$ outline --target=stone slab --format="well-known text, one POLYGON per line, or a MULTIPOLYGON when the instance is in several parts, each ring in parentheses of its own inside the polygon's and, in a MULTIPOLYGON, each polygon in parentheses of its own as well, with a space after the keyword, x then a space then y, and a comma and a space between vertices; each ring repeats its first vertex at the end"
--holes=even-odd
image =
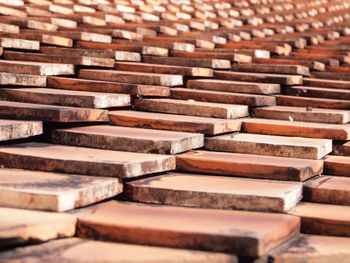
POLYGON ((216 152, 210 151, 193 151, 178 155, 176 156, 177 165, 177 170, 187 172, 233 176, 275 180, 298 181, 304 181, 314 176, 322 173, 323 167, 323 160, 314 160, 267 156, 245 154, 216 152))
POLYGON ((61 129, 56 129, 51 132, 50 141, 55 143, 105 149, 133 152, 148 153, 175 154, 189 150, 202 147, 204 144, 204 135, 198 134, 181 132, 163 131, 128 127, 110 126, 105 126, 99 125, 97 126, 90 126, 61 129))
POLYGON ((345 262, 349 261, 350 255, 350 238, 326 236, 313 235, 309 235, 301 234, 288 241, 284 244, 268 253, 270 257, 274 263, 288 263, 292 262, 299 263, 311 263, 316 262, 320 263, 337 262, 345 262))
POLYGON ((0 118, 7 118, 25 120, 37 120, 49 122, 108 122, 108 112, 104 110, 81 108, 58 106, 39 104, 24 103, 20 102, 4 101, 0 101, 0 118))
POLYGON ((72 237, 75 233, 76 227, 76 217, 72 215, 39 211, 35 211, 11 208, 0 207, 0 241, 1 239, 0 246, 1 248, 17 245, 22 245, 30 242, 34 243, 44 242, 53 239, 68 237, 72 237))
POLYGON ((31 263, 52 262, 56 261, 68 263, 89 263, 102 262, 106 263, 125 262, 135 263, 148 262, 164 262, 168 263, 177 261, 184 262, 201 262, 238 263, 236 255, 213 252, 209 252, 190 250, 138 245, 112 242, 106 242, 91 240, 76 238, 66 238, 64 239, 47 242, 43 244, 34 246, 29 246, 22 248, 18 248, 11 251, 0 253, 0 261, 5 261, 11 263, 20 260, 24 262, 30 261, 31 263))
POLYGON ((110 111, 109 116, 110 122, 116 125, 122 126, 168 130, 200 133, 212 135, 235 131, 239 131, 241 128, 241 121, 239 120, 211 118, 191 116, 156 113, 133 111, 110 111))
POLYGON ((135 99, 134 104, 135 108, 141 110, 164 113, 180 114, 193 116, 206 117, 222 118, 231 119, 235 119, 240 117, 244 117, 249 115, 248 106, 244 105, 238 105, 232 104, 230 105, 221 103, 217 103, 203 102, 183 100, 165 99, 135 99))
POLYGON ((92 232, 95 238, 106 240, 121 241, 131 243, 164 246, 222 252, 228 252, 246 256, 261 256, 274 247, 296 235, 299 231, 299 218, 280 214, 239 211, 230 211, 150 205, 110 201, 75 213, 79 220, 77 231, 78 237, 91 237, 92 232))
POLYGON ((38 121, 24 121, 6 120, 0 119, 0 141, 5 141, 10 140, 27 138, 33 136, 41 135, 43 132, 43 127, 42 122, 38 121))
POLYGON ((233 133, 230 134, 207 138, 205 144, 205 148, 209 150, 242 153, 249 154, 264 155, 288 157, 294 158, 315 159, 321 159, 332 151, 332 140, 326 139, 321 139, 297 137, 276 136, 270 135, 253 134, 243 133, 233 133))
POLYGON ((183 84, 183 76, 181 75, 162 74, 154 73, 134 72, 128 71, 106 70, 99 70, 81 69, 79 72, 79 78, 99 80, 104 80, 117 82, 128 83, 140 84, 147 85, 173 86, 178 86, 183 84))
POLYGON ((301 202, 293 209, 288 213, 301 218, 301 232, 308 234, 326 235, 335 236, 350 236, 350 206, 337 205, 306 202, 301 202))
POLYGON ((15 168, 35 170, 60 172, 87 175, 112 177, 125 178, 166 171, 175 169, 175 157, 164 155, 136 153, 116 151, 68 146, 45 143, 26 143, 0 146, 0 159, 3 166, 9 168, 15 168))
POLYGON ((277 93, 280 93, 280 88, 279 84, 261 83, 248 82, 234 81, 225 80, 211 79, 192 79, 187 81, 187 88, 195 89, 208 90, 212 90, 226 92, 244 93, 255 94, 261 94, 265 95, 277 93))
POLYGON ((245 210, 277 212, 286 212, 292 208, 301 200, 302 194, 302 184, 297 182, 285 182, 269 180, 262 180, 217 176, 211 176, 196 174, 174 173, 167 174, 129 182, 125 184, 125 193, 127 200, 145 203, 149 203, 180 206, 236 210, 245 210))
POLYGON ((108 198, 113 197, 122 192, 123 186, 121 182, 117 179, 109 178, 86 176, 78 175, 36 171, 2 168, 0 171, 0 206, 36 210, 56 211, 59 212, 71 210, 75 208, 92 204, 108 198))
POLYGON ((47 82, 47 86, 51 88, 82 91, 100 92, 111 93, 124 93, 134 95, 146 96, 159 97, 168 97, 170 94, 170 88, 163 86, 143 85, 128 83, 121 83, 115 82, 94 80, 73 78, 55 77, 49 76, 47 82))
POLYGON ((23 74, 28 74, 45 76, 50 75, 67 75, 74 74, 74 66, 71 64, 48 63, 34 62, 24 61, 20 61, 0 60, 0 70, 4 72, 23 74))
POLYGON ((338 176, 331 176, 325 175, 310 180, 304 183, 303 192, 304 196, 304 200, 310 202, 322 203, 342 205, 350 205, 350 178, 346 177, 338 176))
POLYGON ((350 140, 350 126, 347 124, 338 124, 316 123, 308 122, 288 121, 284 120, 262 119, 248 118, 246 119, 242 119, 242 124, 243 126, 242 131, 249 133, 265 134, 270 135, 295 136, 300 137, 315 138, 319 138, 339 140, 350 140))
POLYGON ((131 100, 130 95, 126 94, 102 93, 98 92, 82 91, 64 90, 44 88, 22 88, 20 89, 1 89, 0 94, 4 100, 8 100, 12 101, 34 103, 40 103, 44 101, 50 105, 54 105, 75 107, 92 108, 126 107, 131 105, 131 100))
POLYGON ((275 106, 269 106, 271 107, 257 108, 253 110, 253 115, 258 118, 271 119, 287 120, 308 122, 323 123, 329 123, 344 124, 350 122, 350 111, 331 109, 327 109, 304 107, 275 106))
POLYGON ((172 88, 171 93, 171 98, 183 100, 192 100, 196 101, 209 102, 229 104, 236 104, 247 105, 252 107, 267 106, 271 106, 276 105, 276 101, 274 97, 270 96, 266 96, 257 94, 250 94, 236 93, 216 91, 204 90, 191 89, 185 88, 172 88))

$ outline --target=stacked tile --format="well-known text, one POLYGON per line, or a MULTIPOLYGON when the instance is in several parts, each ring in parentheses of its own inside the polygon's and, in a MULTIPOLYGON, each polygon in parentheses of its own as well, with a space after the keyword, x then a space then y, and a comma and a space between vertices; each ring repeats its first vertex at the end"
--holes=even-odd
POLYGON ((233 1, 186 0, 182 1, 134 0, 117 1, 59 0, 0 0, 0 142, 0 211, 3 220, 0 247, 9 250, 0 253, 0 261, 62 261, 67 262, 164 261, 253 262, 349 261, 348 245, 349 241, 350 168, 349 83, 349 1, 233 1))

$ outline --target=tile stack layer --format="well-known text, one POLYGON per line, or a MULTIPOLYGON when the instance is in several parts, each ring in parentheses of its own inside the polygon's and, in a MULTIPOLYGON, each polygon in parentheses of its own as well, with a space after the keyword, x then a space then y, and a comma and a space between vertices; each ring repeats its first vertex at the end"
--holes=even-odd
POLYGON ((225 0, 0 0, 0 262, 234 262, 277 263, 350 262, 350 0, 245 0, 241 1, 225 0))

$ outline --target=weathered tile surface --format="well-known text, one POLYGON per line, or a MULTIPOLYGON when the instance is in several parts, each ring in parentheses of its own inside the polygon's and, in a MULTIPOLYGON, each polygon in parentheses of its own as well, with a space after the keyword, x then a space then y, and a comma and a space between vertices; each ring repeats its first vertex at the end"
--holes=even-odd
POLYGON ((159 245, 164 246, 233 253, 246 256, 260 256, 298 233, 299 223, 299 218, 280 214, 239 211, 229 211, 149 205, 111 201, 76 212, 75 214, 78 218, 77 237, 91 237, 92 232, 95 238, 106 240, 121 241, 140 244, 159 245))
POLYGON ((230 134, 207 138, 205 146, 208 150, 242 153, 262 155, 266 155, 287 157, 311 159, 320 159, 332 151, 332 140, 326 139, 321 139, 297 137, 292 137, 256 134, 240 133, 234 133, 230 134))
POLYGON ((321 173, 323 169, 323 160, 313 160, 268 156, 254 155, 234 153, 229 153, 205 151, 195 151, 182 154, 177 156, 177 169, 181 171, 234 176, 256 178, 295 181, 302 181, 321 173))
POLYGON ((0 207, 0 226, 1 224, 0 233, 0 248, 16 245, 21 245, 30 242, 42 242, 53 239, 67 237, 71 237, 75 234, 76 226, 76 216, 66 214, 45 212, 11 208, 0 207))
POLYGON ((174 173, 167 174, 129 182, 125 186, 125 194, 129 200, 145 203, 150 203, 183 206, 209 208, 237 210, 237 209, 246 210, 284 212, 289 210, 294 207, 301 198, 302 194, 302 188, 301 183, 293 182, 286 182, 267 180, 262 180, 216 176, 211 176, 196 174, 174 173))
POLYGON ((33 263, 48 262, 82 263, 93 262, 102 262, 106 263, 125 262, 173 262, 177 261, 186 262, 201 262, 238 263, 236 255, 213 252, 209 252, 159 247, 111 242, 106 242, 91 240, 76 238, 67 238, 65 239, 57 240, 34 246, 29 246, 22 248, 18 248, 12 251, 0 253, 0 261, 13 262, 20 260, 23 262, 29 261, 33 263))
POLYGON ((239 120, 222 119, 191 116, 144 112, 134 111, 109 111, 109 118, 112 123, 116 125, 132 127, 148 128, 166 130, 180 131, 201 133, 214 135, 227 132, 238 131, 241 129, 241 121, 239 120))
POLYGON ((174 157, 161 155, 151 154, 135 153, 97 149, 69 146, 58 145, 45 143, 24 143, 0 147, 0 160, 4 167, 19 168, 34 170, 50 171, 81 174, 85 175, 117 177, 121 178, 134 177, 147 174, 161 172, 175 169, 175 161, 174 157))

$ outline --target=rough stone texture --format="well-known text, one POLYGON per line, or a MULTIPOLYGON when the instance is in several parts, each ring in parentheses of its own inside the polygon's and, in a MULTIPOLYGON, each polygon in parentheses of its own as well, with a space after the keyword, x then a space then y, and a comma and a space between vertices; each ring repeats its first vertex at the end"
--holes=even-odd
POLYGON ((6 101, 0 101, 0 117, 4 118, 8 118, 24 120, 38 120, 50 122, 108 122, 108 112, 105 110, 90 109, 86 108, 81 108, 58 106, 47 105, 41 104, 35 104, 18 102, 6 101))
POLYGON ((175 169, 175 157, 154 154, 132 153, 128 153, 124 152, 78 147, 57 145, 44 143, 24 143, 0 147, 0 162, 5 167, 18 168, 34 170, 50 171, 81 174, 86 175, 116 177, 123 178, 132 177, 171 170, 175 169))
POLYGON ((326 174, 350 177, 350 157, 346 156, 342 156, 328 155, 325 159, 324 166, 324 170, 325 174, 326 174))
POLYGON ((0 141, 4 141, 18 139, 25 138, 42 134, 43 133, 43 129, 42 122, 38 121, 24 121, 4 120, 0 119, 0 141))
POLYGON ((342 205, 350 205, 350 178, 346 177, 334 176, 321 176, 310 180, 304 183, 303 193, 305 201, 321 203, 335 204, 342 205))
POLYGON ((350 111, 346 111, 330 109, 326 109, 305 107, 298 107, 276 106, 270 106, 272 107, 259 108, 253 109, 253 115, 259 118, 287 120, 291 119, 296 121, 300 121, 322 123, 333 123, 344 124, 350 122, 350 111))
POLYGON ((227 92, 246 93, 255 94, 263 94, 267 95, 269 94, 280 93, 280 85, 276 84, 264 83, 244 82, 238 81, 220 80, 214 79, 195 79, 187 81, 187 88, 197 89, 210 90, 220 91, 227 92))
POLYGON ((295 235, 299 232, 299 218, 286 215, 240 211, 229 211, 149 205, 112 201, 94 206, 75 213, 78 218, 77 237, 92 237, 104 240, 110 240, 141 244, 158 245, 173 247, 235 253, 239 255, 256 257, 264 254, 269 250, 277 246, 295 235))
POLYGON ((46 104, 55 105, 76 107, 95 108, 122 107, 130 106, 131 102, 130 95, 126 94, 119 94, 103 93, 83 91, 61 90, 56 89, 40 88, 23 88, 19 89, 1 89, 0 94, 4 100, 8 100, 21 102, 36 103, 42 103, 44 100, 46 104))
POLYGON ((271 106, 276 105, 276 101, 274 97, 268 96, 251 94, 235 93, 215 91, 206 90, 202 90, 183 88, 172 88, 171 93, 171 97, 175 99, 186 100, 192 100, 205 102, 209 102, 231 104, 238 104, 247 105, 252 107, 261 106, 271 106))
POLYGON ((212 118, 199 117, 182 115, 154 113, 131 111, 109 111, 109 118, 112 123, 116 125, 134 127, 167 130, 191 132, 202 133, 212 135, 235 131, 239 131, 241 128, 241 120, 235 120, 212 118))
POLYGON ((168 263, 181 262, 201 262, 234 263, 238 263, 238 258, 234 255, 212 252, 208 252, 189 250, 139 245, 97 241, 77 238, 65 238, 67 239, 57 240, 34 246, 30 246, 23 248, 18 248, 12 251, 0 253, 0 261, 5 261, 11 263, 20 261, 25 262, 30 261, 31 263, 52 262, 77 263, 89 263, 102 262, 106 263, 125 262, 135 263, 146 262, 164 262, 168 263))
POLYGON ((169 174, 128 182, 125 186, 125 194, 129 200, 145 203, 165 204, 169 205, 236 210, 236 209, 262 211, 285 212, 293 208, 302 197, 302 184, 295 182, 284 182, 268 180, 261 180, 215 176, 210 176, 195 174, 170 173, 169 174))
POLYGON ((256 178, 263 179, 269 179, 293 181, 304 181, 311 177, 322 173, 323 167, 323 160, 314 160, 287 158, 282 157, 266 156, 244 154, 203 151, 194 151, 186 153, 177 156, 177 169, 181 171, 235 176, 256 178))
POLYGON ((269 256, 274 263, 319 263, 340 262, 344 262, 344 263, 349 261, 350 253, 349 246, 350 248, 350 238, 338 237, 325 236, 311 235, 302 235, 304 234, 295 237, 281 246, 270 252, 269 251, 269 256))
POLYGON ((57 129, 51 132, 50 140, 55 143, 105 149, 135 152, 148 153, 175 154, 189 150, 202 147, 204 144, 204 136, 201 134, 155 130, 126 127, 110 126, 102 126, 91 126, 62 129, 57 129))
POLYGON ((89 205, 114 196, 122 192, 123 186, 117 179, 107 178, 100 178, 88 176, 54 173, 35 171, 2 168, 0 171, 0 206, 10 207, 51 211, 67 211, 79 207, 89 205))
POLYGON ((67 237, 71 237, 75 234, 76 226, 76 217, 72 215, 57 213, 53 213, 10 208, 0 207, 0 248, 16 245, 21 245, 30 242, 42 242, 53 239, 67 237))
POLYGON ((214 71, 214 74, 215 78, 219 79, 230 80, 242 81, 255 82, 270 83, 274 83, 284 85, 297 85, 302 84, 303 77, 299 75, 289 75, 275 74, 253 73, 241 72, 221 71, 214 71))
POLYGON ((46 76, 31 75, 25 74, 19 74, 3 72, 0 72, 0 84, 3 85, 8 85, 31 86, 42 87, 46 87, 47 80, 46 76))
POLYGON ((301 202, 293 209, 289 213, 289 214, 301 217, 301 233, 324 235, 339 236, 350 236, 350 207, 348 206, 327 204, 314 203, 306 202, 301 202))
POLYGON ((242 131, 249 133, 254 133, 272 135, 295 136, 299 137, 318 138, 330 139, 339 140, 350 140, 350 125, 317 123, 303 122, 281 120, 261 119, 257 119, 251 118, 249 119, 242 119, 242 124, 243 126, 242 131))
POLYGON ((209 150, 242 153, 262 155, 266 155, 288 157, 310 159, 320 159, 332 151, 332 140, 326 139, 320 139, 297 137, 278 136, 242 133, 234 133, 225 135, 207 138, 205 145, 205 148, 209 150))
POLYGON ((237 105, 233 104, 229 105, 221 103, 215 103, 192 101, 185 100, 163 99, 137 99, 133 102, 135 103, 135 108, 141 110, 164 113, 180 114, 203 117, 209 117, 231 119, 235 119, 240 117, 244 117, 249 115, 248 106, 244 105, 237 105))
POLYGON ((79 71, 79 77, 85 79, 104 80, 120 82, 125 83, 130 83, 148 85, 173 86, 178 86, 183 84, 183 75, 160 74, 154 73, 134 72, 128 71, 106 70, 95 70, 83 69, 79 71))
POLYGON ((83 91, 99 92, 114 93, 125 93, 133 95, 147 96, 162 97, 168 97, 170 94, 170 87, 161 86, 143 85, 128 83, 123 83, 104 81, 93 80, 81 79, 68 78, 58 77, 48 77, 47 83, 48 87, 52 88, 72 90, 83 91))
POLYGON ((74 66, 71 64, 48 63, 36 62, 22 61, 18 61, 2 60, 0 62, 0 70, 4 72, 24 74, 41 75, 45 76, 46 75, 55 75, 70 74, 74 74, 74 66))

